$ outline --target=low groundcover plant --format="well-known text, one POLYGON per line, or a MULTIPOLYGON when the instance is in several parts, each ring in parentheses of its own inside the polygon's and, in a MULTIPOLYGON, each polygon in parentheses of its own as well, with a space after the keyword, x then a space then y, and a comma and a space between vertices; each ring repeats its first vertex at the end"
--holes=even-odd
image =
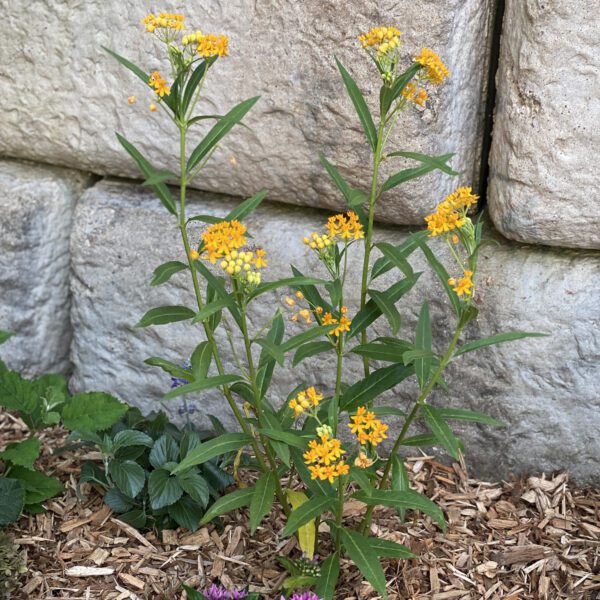
POLYGON ((190 469, 227 452, 236 452, 237 479, 242 468, 256 472, 256 484, 243 484, 217 501, 202 517, 201 524, 241 507, 249 507, 249 525, 252 535, 277 501, 287 520, 280 536, 296 535, 309 561, 315 553, 319 520, 327 524, 332 545, 320 540, 321 549, 331 547, 331 552, 317 569, 288 581, 287 590, 313 588, 318 598, 334 599, 342 555, 347 555, 381 596, 386 598, 386 581, 379 558, 413 558, 408 547, 369 535, 375 506, 394 507, 403 520, 407 511, 419 511, 445 529, 444 515, 435 502, 409 488, 407 471, 398 452, 402 447, 440 445, 455 459, 463 448, 448 422, 462 420, 497 425, 494 419, 473 411, 436 407, 428 401, 435 390, 449 390, 443 375, 447 366, 463 354, 489 345, 533 335, 515 331, 464 343, 463 330, 479 315, 474 303, 479 250, 484 242, 482 221, 470 218, 478 199, 467 183, 455 188, 426 219, 427 229, 410 235, 401 244, 374 241, 374 215, 380 198, 398 186, 435 170, 456 177, 449 163, 452 154, 433 156, 387 148, 397 120, 406 111, 426 104, 430 88, 442 86, 450 73, 438 55, 425 47, 403 71, 399 31, 393 27, 376 27, 358 38, 381 78, 377 124, 356 82, 345 67, 335 59, 346 90, 360 121, 372 159, 372 177, 366 189, 351 187, 330 159, 321 155, 321 162, 349 208, 330 218, 319 232, 307 232, 303 241, 321 264, 323 277, 308 277, 292 265, 290 277, 273 281, 268 275, 271 258, 243 222, 267 195, 262 190, 221 218, 186 214, 186 192, 225 137, 259 100, 256 96, 238 104, 222 115, 196 115, 204 86, 214 67, 230 53, 226 35, 187 31, 184 16, 164 13, 146 17, 145 28, 165 50, 165 69, 149 73, 108 49, 109 53, 144 82, 152 96, 151 111, 162 109, 170 118, 179 137, 179 173, 155 168, 122 134, 117 137, 178 226, 181 236, 181 259, 157 266, 151 285, 165 284, 174 276, 187 276, 195 294, 196 306, 163 306, 151 309, 139 321, 140 328, 186 321, 199 341, 187 369, 158 356, 146 360, 186 383, 167 392, 165 400, 218 388, 241 429, 194 446, 179 463, 164 463, 165 485, 190 469), (407 258, 419 249, 442 284, 455 318, 454 332, 446 348, 434 340, 428 301, 423 300, 414 334, 400 337, 401 317, 396 303, 417 285, 421 273, 414 271, 407 258), (335 355, 336 366, 326 389, 301 381, 284 399, 269 391, 277 365, 283 366, 290 354, 293 367, 311 356, 335 355), (283 311, 277 307, 265 322, 249 324, 248 313, 267 293, 283 289, 285 306, 295 308, 291 319, 306 326, 302 332, 287 338, 283 311), (414 377, 420 391, 408 410, 374 404, 379 395, 414 377), (347 258, 362 252, 359 305, 352 309, 346 301, 351 280, 347 258), (343 520, 343 505, 351 497, 367 505, 362 519, 353 526, 343 520), (214 333, 220 328, 226 334, 235 366, 227 371, 214 333), (359 381, 347 381, 344 366, 350 354, 361 357, 363 374, 359 381), (217 121, 190 152, 187 145, 189 131, 212 120, 217 121), (432 252, 439 239, 449 248, 454 261, 448 270, 432 252), (381 166, 401 158, 414 164, 383 179, 381 166), (373 335, 373 323, 386 318, 390 336, 373 335), (384 290, 377 286, 383 273, 397 273, 397 281, 384 290), (392 434, 385 419, 391 415, 403 419, 399 433, 392 434), (206 223, 199 240, 190 238, 189 225, 206 223), (387 438, 391 448, 385 455, 379 448, 387 438), (167 181, 179 185, 177 201, 167 181), (351 435, 352 442, 342 442, 342 430, 351 435), (427 433, 413 433, 417 424, 427 433))

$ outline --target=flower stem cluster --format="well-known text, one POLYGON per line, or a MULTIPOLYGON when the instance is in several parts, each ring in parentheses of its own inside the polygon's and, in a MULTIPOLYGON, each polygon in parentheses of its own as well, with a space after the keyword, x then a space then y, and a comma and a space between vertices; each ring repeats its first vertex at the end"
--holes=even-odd
POLYGON ((478 197, 472 193, 472 188, 468 187, 461 187, 456 190, 445 198, 437 207, 435 212, 425 217, 428 228, 431 237, 442 235, 465 226, 470 220, 467 215, 469 208, 477 203, 478 197))
POLYGON ((356 414, 351 417, 351 421, 348 425, 352 433, 356 436, 357 440, 362 447, 368 444, 372 446, 376 446, 382 442, 387 437, 386 433, 389 427, 380 420, 375 417, 375 413, 368 411, 365 406, 361 406, 357 410, 356 414))
POLYGON ((289 406, 294 412, 295 419, 299 417, 304 413, 314 414, 315 411, 323 397, 323 395, 317 392, 315 388, 312 386, 304 390, 299 392, 297 396, 289 401, 289 406))
POLYGON ((358 36, 359 40, 364 48, 375 62, 381 74, 383 80, 386 85, 392 85, 399 59, 400 31, 394 27, 376 27, 365 33, 358 36))
POLYGON ((337 476, 346 475, 349 471, 349 467, 342 458, 342 455, 346 453, 342 448, 340 440, 336 438, 332 438, 328 435, 322 435, 320 438, 320 443, 315 440, 309 441, 309 450, 303 456, 311 474, 312 479, 328 480, 332 484, 337 476))
POLYGON ((205 58, 215 57, 216 56, 221 57, 229 55, 228 46, 228 40, 227 36, 220 34, 203 34, 200 30, 193 33, 182 37, 182 44, 187 47, 191 48, 193 52, 205 58))

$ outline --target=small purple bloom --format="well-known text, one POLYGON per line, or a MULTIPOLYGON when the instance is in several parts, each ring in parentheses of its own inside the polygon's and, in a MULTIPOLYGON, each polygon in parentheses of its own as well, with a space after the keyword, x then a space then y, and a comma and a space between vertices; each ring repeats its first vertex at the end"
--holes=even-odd
POLYGON ((204 596, 209 600, 241 600, 247 597, 247 593, 245 591, 237 590, 227 591, 224 587, 213 584, 204 592, 204 596))
POLYGON ((172 389, 185 385, 189 384, 189 381, 186 380, 182 378, 179 378, 171 377, 171 389, 172 389))
MULTIPOLYGON (((311 591, 306 591, 308 592, 299 593, 295 593, 291 596, 290 600, 321 600, 315 593, 311 591)), ((281 596, 280 600, 285 600, 285 596, 281 596)))

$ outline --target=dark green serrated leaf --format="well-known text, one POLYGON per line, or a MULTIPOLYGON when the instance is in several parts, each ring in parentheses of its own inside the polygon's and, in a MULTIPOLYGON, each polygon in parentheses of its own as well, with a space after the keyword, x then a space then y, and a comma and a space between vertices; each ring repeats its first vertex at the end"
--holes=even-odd
POLYGON ((41 448, 41 444, 38 438, 32 437, 20 442, 10 443, 3 452, 0 452, 0 460, 7 461, 14 465, 18 465, 32 470, 35 462, 39 456, 41 448))
POLYGON ((14 466, 10 472, 11 479, 18 479, 22 483, 25 490, 25 505, 38 504, 43 502, 59 494, 64 491, 63 485, 56 479, 34 470, 30 470, 20 466, 14 466))
POLYGON ((176 502, 168 507, 168 512, 170 517, 180 526, 193 532, 197 530, 200 521, 204 513, 203 508, 191 498, 188 496, 183 496, 176 502))
POLYGON ((121 492, 130 498, 135 498, 143 488, 145 483, 145 472, 143 468, 134 461, 128 460, 125 461, 113 460, 109 464, 109 473, 112 479, 121 492))
POLYGON ((155 441, 149 456, 150 464, 156 469, 163 467, 166 463, 178 461, 179 455, 179 444, 168 434, 164 434, 155 441))
POLYGON ((0 476, 0 528, 17 521, 24 507, 25 499, 25 489, 23 483, 19 480, 15 478, 11 478, 0 476))
POLYGON ((86 431, 92 432, 105 430, 113 426, 128 410, 127 405, 110 395, 100 392, 79 393, 71 397, 63 407, 62 416, 64 426, 69 430, 86 431))
POLYGON ((183 490, 175 476, 171 476, 168 470, 162 469, 156 469, 150 473, 148 480, 148 493, 152 508, 156 510, 173 504, 179 500, 183 494, 183 490))
POLYGON ((210 499, 210 492, 209 487, 205 479, 199 474, 193 471, 179 474, 177 477, 179 484, 186 493, 196 502, 204 508, 208 506, 210 499))

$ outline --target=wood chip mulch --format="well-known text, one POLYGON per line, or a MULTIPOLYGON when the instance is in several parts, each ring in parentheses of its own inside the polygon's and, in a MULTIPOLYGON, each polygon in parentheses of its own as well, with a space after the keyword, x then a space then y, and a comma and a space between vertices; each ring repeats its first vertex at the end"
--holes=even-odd
MULTIPOLYGON (((431 455, 406 458, 413 487, 441 504, 450 526, 445 536, 428 518, 401 523, 394 510, 382 509, 375 513, 373 534, 405 544, 420 556, 420 560, 397 561, 388 559, 385 564, 390 600, 455 600, 600 599, 600 490, 574 488, 565 473, 494 483, 469 478, 463 463, 449 467, 438 462, 431 455)), ((76 483, 83 452, 52 456, 51 450, 63 444, 66 433, 58 430, 42 433, 44 451, 39 463, 46 473, 59 477, 68 489, 62 496, 46 502, 47 513, 23 518, 7 531, 25 550, 28 569, 16 598, 37 599, 182 599, 181 582, 201 588, 215 581, 229 587, 248 587, 269 599, 276 599, 285 574, 275 559, 276 555, 300 557, 295 539, 279 539, 284 517, 275 511, 251 539, 248 534, 247 511, 239 511, 223 519, 224 531, 209 525, 193 533, 181 530, 141 534, 123 523, 105 506, 96 490, 83 486, 87 498, 82 502, 76 497, 76 483)), ((344 560, 337 600, 364 600, 379 598, 350 561, 344 560)), ((25 427, 8 413, 0 413, 0 448, 23 437, 25 427)), ((349 522, 364 510, 355 500, 345 506, 349 522)))

